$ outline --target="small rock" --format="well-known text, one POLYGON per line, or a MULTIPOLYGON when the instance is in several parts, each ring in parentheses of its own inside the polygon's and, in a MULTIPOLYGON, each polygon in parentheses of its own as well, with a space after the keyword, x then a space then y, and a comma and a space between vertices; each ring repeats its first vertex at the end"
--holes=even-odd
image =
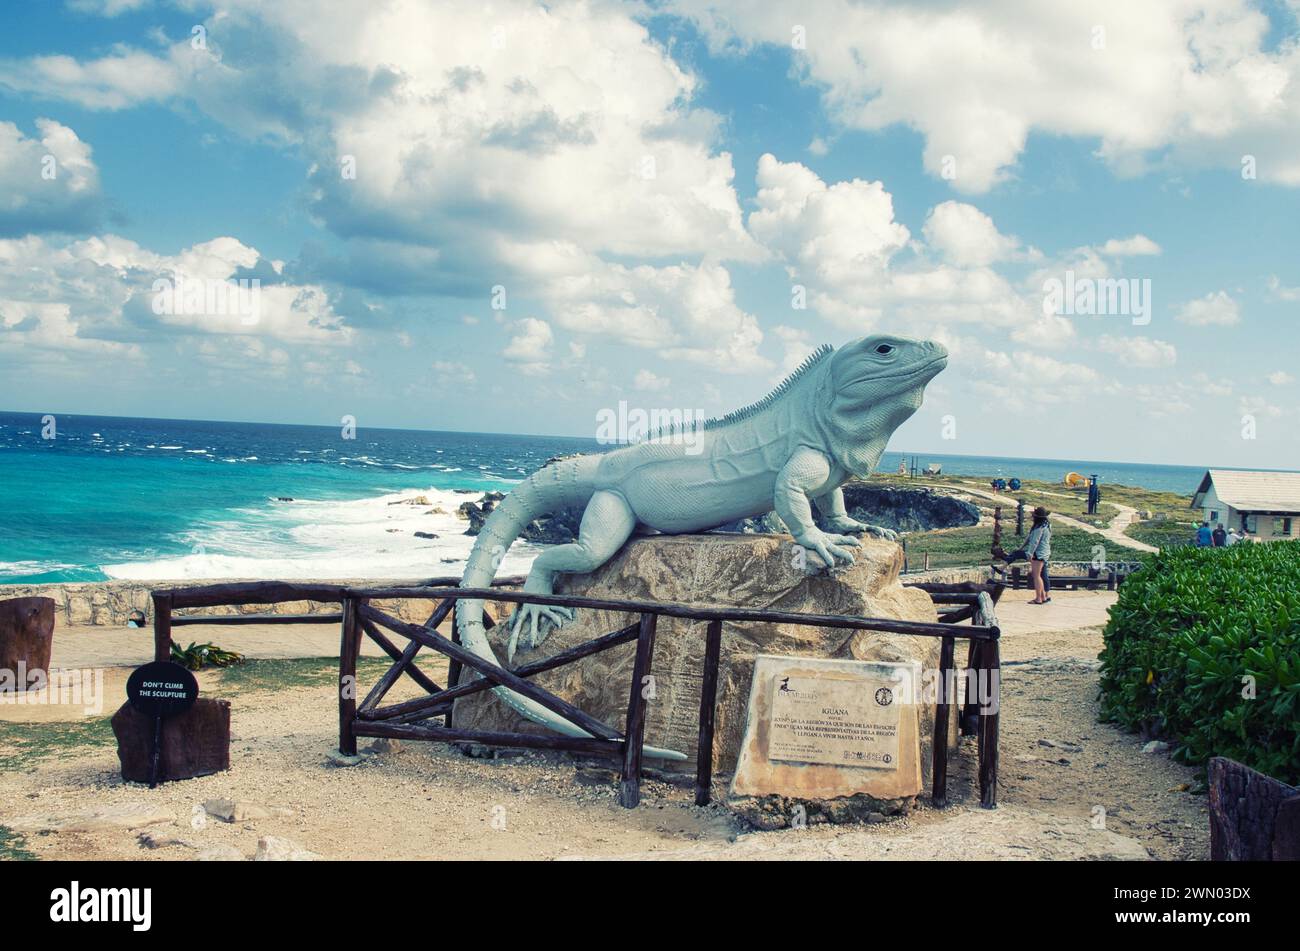
POLYGON ((139 844, 142 848, 155 849, 174 847, 197 848, 192 843, 174 836, 148 831, 141 831, 138 835, 139 844))
POLYGON ((1048 739, 1038 739, 1038 745, 1049 748, 1055 749, 1059 749, 1066 752, 1077 753, 1084 751, 1082 745, 1063 741, 1048 739))
POLYGON ((311 852, 292 840, 271 836, 264 836, 258 839, 257 851, 254 857, 253 861, 314 861, 322 858, 317 853, 311 852))
POLYGON ((1142 752, 1150 755, 1167 753, 1170 747, 1167 742, 1157 740, 1153 740, 1143 745, 1142 752))
POLYGON ((342 753, 336 749, 332 749, 327 755, 327 762, 334 767, 340 768, 353 767, 363 762, 362 756, 352 756, 342 753))
POLYGON ((441 537, 435 533, 420 531, 414 531, 414 537, 419 538, 432 540, 437 539, 441 537))
POLYGON ((243 861, 245 857, 238 849, 229 845, 216 845, 201 850, 193 857, 197 861, 243 861))
POLYGON ((611 769, 595 767, 585 767, 575 770, 574 780, 579 784, 586 786, 608 786, 618 783, 621 777, 620 773, 611 769))
POLYGON ((234 801, 227 799, 215 799, 204 802, 203 807, 205 812, 212 817, 228 823, 292 816, 294 812, 289 807, 263 805, 244 800, 234 801))

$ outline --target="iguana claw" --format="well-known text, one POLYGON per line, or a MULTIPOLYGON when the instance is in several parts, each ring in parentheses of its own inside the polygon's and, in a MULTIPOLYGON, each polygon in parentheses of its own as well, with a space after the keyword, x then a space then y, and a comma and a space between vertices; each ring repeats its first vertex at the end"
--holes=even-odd
POLYGON ((796 542, 806 550, 818 556, 828 569, 840 564, 851 565, 855 560, 853 554, 845 547, 860 547, 860 541, 852 536, 823 532, 817 528, 796 537, 796 542))
POLYGON ((507 646, 507 660, 512 662, 519 640, 519 636, 524 627, 524 620, 528 621, 528 632, 525 638, 525 645, 529 650, 540 646, 549 635, 552 629, 556 629, 573 620, 575 612, 569 608, 547 605, 522 604, 518 607, 510 621, 511 634, 507 646))

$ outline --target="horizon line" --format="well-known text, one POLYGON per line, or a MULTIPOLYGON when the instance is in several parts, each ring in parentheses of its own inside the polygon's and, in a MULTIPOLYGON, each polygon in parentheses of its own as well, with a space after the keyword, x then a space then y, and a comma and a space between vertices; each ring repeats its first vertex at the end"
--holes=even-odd
MULTIPOLYGON (((1292 469, 1265 468, 1247 469, 1239 466, 1158 462, 1136 462, 1128 460, 1038 457, 1010 455, 960 453, 931 450, 913 450, 893 449, 887 446, 884 452, 906 456, 927 455, 969 459, 988 458, 1030 462, 1097 463, 1108 465, 1157 467, 1193 469, 1236 469, 1243 471, 1297 472, 1292 469)), ((0 409, 0 415, 25 416, 55 416, 179 423, 216 423, 220 424, 318 428, 330 429, 337 428, 337 424, 286 422, 259 420, 232 420, 176 417, 130 416, 79 413, 56 413, 0 409)), ((358 431, 369 428, 383 432, 448 433, 462 435, 493 435, 541 439, 558 439, 583 440, 599 443, 595 436, 580 436, 549 433, 525 433, 484 430, 436 429, 368 425, 357 427, 358 431)), ((885 475, 894 474, 877 468, 873 474, 885 475)))

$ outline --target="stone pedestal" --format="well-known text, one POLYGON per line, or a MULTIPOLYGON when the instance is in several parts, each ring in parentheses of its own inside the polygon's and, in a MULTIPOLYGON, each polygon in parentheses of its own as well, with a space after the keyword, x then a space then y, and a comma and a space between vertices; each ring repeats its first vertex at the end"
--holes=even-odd
POLYGON ((14 692, 24 692, 29 685, 44 687, 48 677, 55 617, 54 600, 44 597, 22 597, 0 601, 0 691, 10 686, 14 692), (42 672, 39 683, 30 679, 34 671, 42 672))
MULTIPOLYGON (((230 702, 223 699, 200 698, 185 712, 164 719, 162 729, 159 781, 169 781, 192 778, 227 770, 230 764, 230 702)), ((133 782, 149 782, 155 720, 125 703, 112 717, 111 724, 117 741, 123 779, 133 782)))
MULTIPOLYGON (((854 565, 830 571, 805 569, 790 536, 709 534, 634 538, 620 553, 591 575, 562 576, 558 591, 594 597, 718 604, 793 612, 857 615, 934 622, 937 614, 927 593, 899 585, 902 551, 896 544, 864 538, 854 565)), ((722 636, 714 747, 714 775, 728 775, 735 769, 742 741, 755 658, 760 654, 920 663, 925 669, 938 667, 939 639, 794 625, 725 622, 722 636)), ((647 744, 680 751, 691 757, 687 764, 664 764, 673 769, 694 769, 706 623, 661 617, 658 625, 645 739, 647 744)), ((624 727, 635 644, 626 644, 538 676, 534 681, 617 729, 624 727)), ((532 662, 632 623, 636 618, 626 613, 580 610, 575 622, 555 632, 537 650, 517 652, 512 667, 532 662)), ((488 693, 456 701, 456 725, 463 729, 540 733, 546 730, 519 717, 488 693)), ((926 781, 929 776, 934 707, 922 707, 915 743, 926 781)), ((503 662, 508 631, 503 623, 488 634, 503 662)))

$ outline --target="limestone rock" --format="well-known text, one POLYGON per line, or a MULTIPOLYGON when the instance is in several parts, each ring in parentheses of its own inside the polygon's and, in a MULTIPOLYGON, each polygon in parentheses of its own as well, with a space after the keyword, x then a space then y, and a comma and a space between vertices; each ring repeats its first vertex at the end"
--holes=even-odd
MULTIPOLYGON (((864 538, 854 565, 830 571, 796 568, 795 547, 790 536, 710 534, 635 538, 595 573, 560 577, 557 591, 594 597, 719 604, 805 613, 856 615, 934 622, 937 615, 928 594, 898 584, 902 549, 892 543, 864 538)), ((937 667, 940 639, 797 625, 723 623, 714 748, 715 773, 724 774, 734 770, 744 728, 754 657, 761 653, 922 663, 923 668, 937 667)), ((660 617, 653 665, 654 695, 649 704, 645 742, 695 756, 706 623, 660 617)), ((631 642, 538 676, 534 681, 619 730, 624 726, 635 644, 631 642)), ((538 649, 517 651, 512 667, 534 661, 635 622, 634 615, 582 609, 573 623, 553 633, 538 649)), ((455 723, 463 729, 545 733, 544 728, 522 719, 488 693, 456 701, 455 723)), ((933 707, 922 711, 921 734, 923 770, 928 778, 933 707)), ((508 626, 501 624, 488 633, 498 657, 504 660, 508 626)))
POLYGON ((273 836, 264 836, 259 839, 254 861, 312 861, 319 860, 321 856, 306 849, 292 840, 273 836))
POLYGON ((290 807, 265 805, 245 800, 212 799, 203 803, 203 810, 211 817, 230 823, 291 816, 295 813, 290 807))
POLYGON ((32 833, 51 832, 93 832, 116 829, 135 829, 173 820, 172 812, 140 802, 107 806, 65 814, 35 815, 6 819, 4 825, 16 832, 32 833))
POLYGON ((228 845, 217 845, 202 849, 194 856, 194 860, 199 861, 244 861, 245 857, 236 847, 228 845))

